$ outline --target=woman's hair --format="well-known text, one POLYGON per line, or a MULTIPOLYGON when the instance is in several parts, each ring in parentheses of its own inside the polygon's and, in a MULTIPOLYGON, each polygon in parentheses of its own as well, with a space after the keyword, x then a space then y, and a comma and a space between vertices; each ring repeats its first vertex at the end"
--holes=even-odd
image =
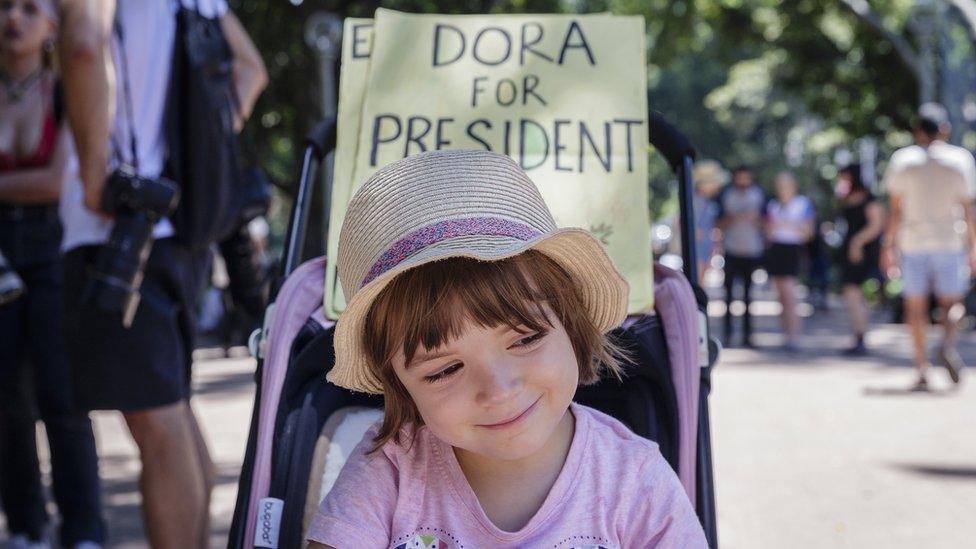
POLYGON ((852 163, 840 168, 839 173, 844 173, 849 175, 851 186, 848 192, 851 193, 867 189, 866 188, 862 176, 861 168, 860 164, 852 163))
POLYGON ((588 315, 578 288, 568 273, 556 262, 541 252, 530 250, 513 257, 491 262, 465 258, 451 258, 422 265, 400 274, 380 292, 366 316, 363 341, 370 370, 383 384, 385 399, 384 423, 375 439, 374 452, 391 439, 400 444, 400 429, 409 424, 415 429, 424 424, 418 410, 394 371, 392 360, 401 350, 408 364, 422 345, 426 349, 435 348, 461 336, 468 323, 488 328, 505 325, 517 330, 535 332, 548 331, 552 326, 545 310, 546 305, 567 331, 578 363, 580 385, 598 382, 604 369, 619 377, 621 359, 625 355, 593 323, 588 315))

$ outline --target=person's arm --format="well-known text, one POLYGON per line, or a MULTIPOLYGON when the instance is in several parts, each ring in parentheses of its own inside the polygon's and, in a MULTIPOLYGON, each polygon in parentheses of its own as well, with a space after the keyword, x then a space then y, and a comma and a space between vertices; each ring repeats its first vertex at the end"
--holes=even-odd
POLYGON ((967 257, 972 271, 976 273, 976 224, 976 218, 974 215, 973 201, 968 196, 960 202, 963 208, 966 224, 966 245, 967 257))
POLYGON ((61 31, 59 41, 59 54, 67 117, 73 134, 80 167, 80 177, 84 186, 85 206, 92 211, 103 213, 100 209, 101 195, 108 169, 110 128, 115 101, 115 75, 110 49, 115 0, 62 0, 60 9, 61 31))
POLYGON ((56 202, 60 195, 61 185, 65 166, 67 162, 68 134, 68 129, 66 125, 59 130, 54 152, 47 166, 4 173, 0 174, 0 201, 18 204, 45 204, 56 202))
POLYGON ((804 219, 802 223, 801 232, 803 237, 804 243, 807 243, 813 239, 817 228, 817 214, 815 208, 810 200, 805 198, 807 209, 804 219))
POLYGON ((724 201, 727 188, 723 186, 712 199, 715 205, 715 227, 721 230, 725 229, 729 221, 724 201))
POLYGON ((895 243, 902 219, 902 196, 893 193, 890 197, 890 210, 884 235, 882 251, 880 261, 880 268, 890 277, 894 277, 898 274, 894 272, 897 268, 897 256, 895 243))
POLYGON ((960 201, 963 208, 966 224, 966 229, 967 241, 966 248, 971 270, 976 273, 976 225, 974 225, 974 215, 973 200, 976 195, 976 162, 969 154, 964 170, 964 188, 961 193, 960 201))
POLYGON ((358 445, 354 448, 341 470, 333 486, 321 503, 306 533, 306 541, 328 547, 387 547, 390 541, 393 518, 399 496, 398 471, 390 456, 382 449, 373 454, 369 452, 379 427, 375 424, 366 433, 358 445))
POLYGON ((235 131, 240 131, 252 112, 255 104, 268 83, 268 74, 260 54, 244 28, 236 16, 229 9, 220 19, 222 29, 233 54, 233 77, 238 99, 240 112, 235 114, 235 131))
POLYGON ((852 246, 862 247, 871 242, 881 235, 885 228, 885 215, 883 206, 878 201, 872 200, 865 206, 865 213, 867 224, 859 231, 852 236, 851 241, 852 246))

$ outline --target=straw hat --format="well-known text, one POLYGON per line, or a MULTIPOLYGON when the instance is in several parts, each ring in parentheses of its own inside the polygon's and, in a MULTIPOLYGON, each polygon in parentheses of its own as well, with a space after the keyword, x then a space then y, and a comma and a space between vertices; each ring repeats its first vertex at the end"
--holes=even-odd
POLYGON ((501 260, 533 248, 547 255, 563 267, 578 284, 590 318, 602 332, 618 326, 626 316, 629 287, 600 242, 586 230, 571 228, 558 229, 538 190, 521 168, 509 157, 485 151, 453 150, 422 153, 387 165, 366 180, 350 201, 340 234, 338 249, 338 275, 348 304, 337 323, 334 340, 336 363, 327 376, 332 383, 352 390, 381 394, 383 385, 370 373, 362 342, 365 318, 375 298, 395 276, 413 267, 452 257, 467 257, 487 261, 501 260))

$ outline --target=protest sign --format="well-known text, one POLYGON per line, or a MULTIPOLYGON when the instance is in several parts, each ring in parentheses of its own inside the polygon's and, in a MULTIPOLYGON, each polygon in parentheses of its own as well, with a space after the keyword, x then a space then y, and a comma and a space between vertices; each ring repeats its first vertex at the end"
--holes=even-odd
POLYGON ((334 158, 333 179, 327 248, 327 264, 324 309, 326 316, 335 319, 344 308, 344 302, 337 276, 336 265, 331 259, 338 257, 338 235, 350 200, 356 184, 352 178, 359 145, 359 135, 362 110, 368 76, 373 36, 373 20, 366 18, 346 18, 344 22, 341 57, 337 125, 337 140, 334 158))
MULTIPOLYGON (((347 22, 342 61, 357 64, 350 72, 344 66, 340 88, 340 155, 354 155, 350 172, 349 157, 337 159, 332 210, 343 210, 356 186, 383 165, 422 151, 448 148, 485 149, 509 155, 522 166, 537 185, 560 226, 587 228, 600 238, 631 285, 630 312, 646 312, 653 304, 647 177, 647 116, 643 18, 601 15, 510 15, 470 16, 412 15, 379 9, 371 29, 347 22), (359 124, 357 144, 345 145, 354 124, 359 124)), ((326 290, 326 313, 334 318, 345 307, 331 261, 326 290)), ((329 239, 330 257, 335 257, 341 214, 333 214, 329 239)))

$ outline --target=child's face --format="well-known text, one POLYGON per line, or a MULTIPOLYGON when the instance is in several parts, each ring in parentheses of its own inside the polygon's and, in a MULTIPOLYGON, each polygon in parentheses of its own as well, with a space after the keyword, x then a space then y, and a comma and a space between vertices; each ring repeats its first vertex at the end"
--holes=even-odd
POLYGON ((488 328, 469 323, 462 336, 435 349, 420 348, 408 367, 402 352, 392 361, 396 374, 411 396, 425 423, 434 435, 452 446, 489 458, 511 460, 528 457, 543 448, 567 410, 578 384, 579 374, 577 360, 566 330, 550 311, 551 329, 546 333, 520 333, 504 325, 488 328))

